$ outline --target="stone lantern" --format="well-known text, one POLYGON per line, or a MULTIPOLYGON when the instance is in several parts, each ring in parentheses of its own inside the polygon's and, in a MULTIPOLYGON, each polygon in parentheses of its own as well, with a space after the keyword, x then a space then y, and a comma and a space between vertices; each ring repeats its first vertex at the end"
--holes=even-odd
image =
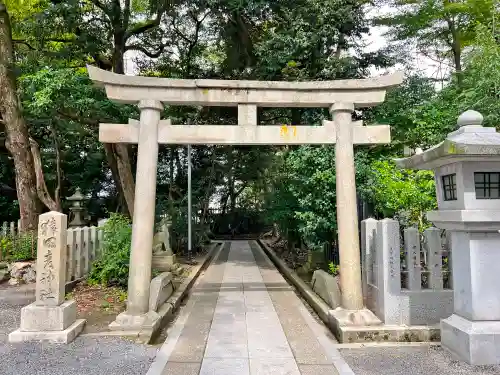
POLYGON ((83 214, 85 210, 83 206, 86 199, 81 192, 80 188, 76 188, 75 193, 71 196, 66 199, 71 202, 72 206, 70 207, 70 211, 72 218, 71 222, 67 225, 70 227, 81 227, 86 226, 88 222, 83 218, 83 214))
POLYGON ((500 235, 498 231, 500 227, 500 135, 495 128, 482 126, 483 116, 478 112, 470 110, 462 114, 457 121, 459 129, 449 134, 442 143, 419 154, 403 159, 395 160, 398 166, 404 168, 433 170, 435 175, 438 210, 427 213, 427 217, 436 227, 447 230, 451 233, 453 286, 454 292, 454 313, 448 318, 441 321, 441 343, 443 347, 471 365, 487 365, 500 364, 500 235))

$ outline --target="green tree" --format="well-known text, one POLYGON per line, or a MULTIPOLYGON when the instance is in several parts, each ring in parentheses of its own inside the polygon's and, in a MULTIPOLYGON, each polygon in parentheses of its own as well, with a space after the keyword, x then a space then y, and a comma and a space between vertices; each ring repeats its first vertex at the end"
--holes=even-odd
POLYGON ((370 191, 371 197, 375 203, 375 209, 385 217, 394 217, 400 220, 403 225, 418 225, 419 229, 423 229, 429 224, 424 217, 426 212, 437 208, 435 193, 434 173, 429 171, 420 171, 404 170, 398 169, 392 161, 377 161, 372 164, 372 171, 369 183, 371 187, 370 191))
POLYGON ((376 24, 390 26, 389 36, 395 41, 407 44, 409 40, 415 42, 419 52, 433 59, 449 61, 460 83, 463 69, 463 53, 465 48, 473 44, 476 34, 476 28, 479 23, 486 25, 493 21, 495 12, 498 19, 499 11, 495 0, 379 0, 380 5, 389 5, 392 11, 390 15, 376 18, 376 24))
POLYGON ((7 8, 4 2, 0 0, 0 131, 5 132, 5 146, 12 157, 15 170, 16 189, 18 198, 22 231, 33 230, 37 227, 37 218, 41 208, 36 188, 37 184, 34 162, 30 147, 28 128, 22 113, 22 109, 17 94, 17 88, 15 72, 15 65, 11 23, 7 8))

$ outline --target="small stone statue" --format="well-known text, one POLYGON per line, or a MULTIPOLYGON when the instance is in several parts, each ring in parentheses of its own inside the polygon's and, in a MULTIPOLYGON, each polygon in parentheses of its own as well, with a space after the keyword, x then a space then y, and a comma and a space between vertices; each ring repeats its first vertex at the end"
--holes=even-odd
POLYGON ((159 226, 159 231, 155 235, 153 241, 153 253, 156 255, 166 255, 171 256, 173 254, 170 243, 170 229, 172 222, 167 218, 161 220, 159 226))

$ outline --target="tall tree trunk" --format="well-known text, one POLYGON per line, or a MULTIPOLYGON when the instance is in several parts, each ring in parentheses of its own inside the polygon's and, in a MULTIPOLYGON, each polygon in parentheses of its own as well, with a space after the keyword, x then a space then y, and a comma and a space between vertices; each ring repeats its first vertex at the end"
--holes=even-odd
POLYGON ((169 187, 168 194, 169 200, 168 204, 169 210, 169 215, 171 218, 174 212, 173 190, 174 182, 174 154, 175 146, 171 146, 170 148, 169 165, 169 187))
POLYGON ((230 211, 234 213, 235 207, 235 191, 234 168, 234 157, 233 153, 234 149, 231 145, 229 148, 228 159, 228 168, 229 166, 228 173, 228 194, 230 205, 230 211))
POLYGON ((462 72, 462 61, 461 63, 462 48, 459 34, 454 20, 448 17, 447 22, 448 26, 451 36, 451 40, 449 44, 451 48, 453 56, 453 61, 458 84, 460 85, 463 81, 462 72))
POLYGON ((42 203, 52 211, 62 212, 61 203, 59 194, 61 188, 60 165, 60 159, 59 152, 60 151, 56 150, 56 158, 58 183, 57 185, 55 194, 53 199, 51 196, 46 185, 43 170, 41 156, 40 152, 39 147, 36 141, 30 138, 31 153, 33 157, 34 167, 36 179, 36 188, 38 197, 42 203))
POLYGON ((14 60, 11 25, 9 16, 4 1, 0 0, 0 113, 5 124, 6 138, 6 147, 13 157, 16 179, 16 188, 20 211, 21 224, 20 231, 36 230, 38 218, 42 208, 37 195, 35 171, 33 157, 30 148, 28 129, 22 113, 21 107, 16 90, 16 80, 14 72, 14 60))
POLYGON ((114 153, 117 163, 118 173, 119 175, 124 196, 131 219, 133 216, 134 208, 135 184, 129 154, 129 150, 127 144, 116 144, 114 148, 114 153))
MULTIPOLYGON (((111 170, 113 178, 117 187, 117 190, 121 197, 121 200, 126 203, 124 209, 132 219, 134 210, 135 183, 132 169, 129 146, 125 144, 104 144, 107 160, 111 170)), ((112 56, 112 66, 113 72, 120 74, 124 74, 124 62, 125 44, 124 33, 120 31, 116 31, 114 35, 114 46, 112 56)))
MULTIPOLYGON (((135 182, 132 170, 129 145, 125 144, 115 144, 114 149, 114 154, 121 185, 121 189, 131 218, 133 218, 134 208, 135 186, 135 182)), ((112 60, 113 62, 113 71, 118 74, 125 74, 124 58, 126 41, 125 40, 125 33, 122 29, 115 30, 114 41, 114 47, 112 60)))

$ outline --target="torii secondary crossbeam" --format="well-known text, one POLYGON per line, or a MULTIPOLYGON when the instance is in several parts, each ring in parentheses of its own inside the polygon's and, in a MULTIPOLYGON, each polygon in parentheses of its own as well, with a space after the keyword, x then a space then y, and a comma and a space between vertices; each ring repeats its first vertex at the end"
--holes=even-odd
MULTIPOLYGON (((263 145, 332 144, 336 143, 336 133, 334 123, 330 121, 324 121, 322 126, 303 126, 275 125, 257 126, 250 124, 240 124, 236 126, 226 125, 172 125, 170 120, 161 120, 158 129, 158 144, 173 144, 180 145, 184 144, 235 145, 263 145)), ((137 144, 139 140, 139 121, 130 119, 128 124, 101 124, 99 130, 99 140, 104 143, 126 143, 137 144)), ((369 126, 362 126, 362 122, 355 122, 353 126, 353 144, 361 145, 366 144, 385 144, 390 143, 390 127, 385 125, 369 126)))
POLYGON ((104 87, 109 98, 120 103, 138 104, 141 111, 140 120, 129 120, 129 124, 100 124, 99 140, 106 143, 138 143, 138 151, 132 241, 127 309, 109 326, 124 330, 136 330, 156 324, 154 314, 148 313, 155 210, 158 144, 216 144, 249 145, 336 144, 336 186, 342 294, 342 307, 349 312, 355 312, 363 309, 354 162, 353 145, 358 144, 377 144, 390 143, 390 128, 384 125, 363 126, 361 122, 352 122, 354 108, 374 106, 384 101, 386 90, 401 83, 404 76, 400 73, 367 79, 305 82, 235 81, 225 80, 191 80, 129 76, 115 74, 89 66, 88 70, 91 80, 104 87), (169 120, 159 120, 164 105, 238 106, 238 125, 172 125, 169 120), (258 125, 257 120, 257 107, 328 107, 334 121, 324 121, 323 126, 258 125))

